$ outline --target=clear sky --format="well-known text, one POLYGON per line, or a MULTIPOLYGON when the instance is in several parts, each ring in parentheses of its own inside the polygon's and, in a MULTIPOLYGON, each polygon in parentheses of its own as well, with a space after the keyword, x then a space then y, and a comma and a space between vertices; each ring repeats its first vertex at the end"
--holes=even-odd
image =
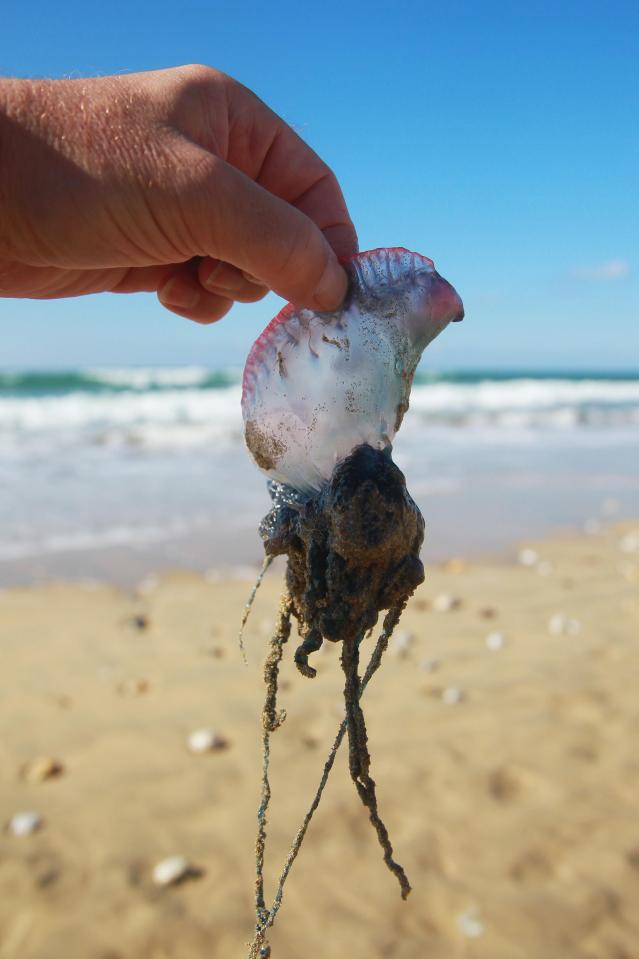
MULTIPOLYGON (((144 70, 195 62, 213 64, 250 86, 305 137, 338 174, 360 236, 361 249, 399 244, 431 256, 465 300, 467 320, 446 332, 429 351, 434 367, 639 368, 639 5, 633 1, 506 2, 402 0, 398 3, 283 0, 228 2, 53 2, 7 0, 2 13, 0 72, 6 75, 61 77, 144 70)), ((52 302, 0 300, 0 365, 36 366, 198 364, 209 366, 241 364, 254 337, 279 306, 276 297, 236 309, 218 325, 202 329, 163 311, 152 295, 104 296, 52 302)))

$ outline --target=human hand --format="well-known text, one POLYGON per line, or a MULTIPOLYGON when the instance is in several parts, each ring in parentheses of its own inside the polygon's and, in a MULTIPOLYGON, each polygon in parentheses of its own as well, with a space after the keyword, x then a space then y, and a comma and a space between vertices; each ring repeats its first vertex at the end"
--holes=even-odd
POLYGON ((270 289, 296 304, 324 311, 339 306, 348 282, 337 258, 357 252, 356 236, 339 186, 328 166, 276 115, 243 85, 208 67, 189 66, 146 73, 78 80, 0 80, 0 296, 53 298, 105 291, 122 293, 156 290, 161 303, 170 311, 205 324, 221 318, 236 301, 257 301, 270 289))

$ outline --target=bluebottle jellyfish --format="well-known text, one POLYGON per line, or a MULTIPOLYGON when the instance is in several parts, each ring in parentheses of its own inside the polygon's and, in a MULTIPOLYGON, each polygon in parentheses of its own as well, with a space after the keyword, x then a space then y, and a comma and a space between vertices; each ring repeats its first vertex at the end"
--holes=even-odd
POLYGON ((242 404, 246 443, 255 463, 266 475, 273 506, 259 526, 267 561, 278 555, 287 556, 286 585, 278 625, 265 668, 267 695, 263 714, 264 768, 257 841, 256 932, 250 956, 269 955, 266 934, 280 906, 284 883, 312 816, 342 738, 348 734, 350 775, 377 834, 387 866, 397 876, 404 899, 410 891, 408 879, 394 855, 388 832, 379 814, 360 699, 409 597, 425 577, 420 555, 425 523, 406 487, 405 477, 392 460, 392 443, 407 410, 414 373, 425 348, 450 323, 464 318, 462 301, 452 286, 438 274, 431 259, 401 248, 382 248, 358 254, 343 262, 350 279, 347 297, 338 311, 322 313, 287 305, 255 341, 244 368, 242 404), (270 735, 284 719, 276 701, 279 664, 295 618, 301 640, 294 658, 300 672, 311 679, 317 673, 309 658, 326 641, 341 643, 341 663, 344 674, 345 717, 326 765, 314 803, 295 840, 271 909, 265 908, 262 870, 270 789, 268 774, 270 735), (360 675, 360 650, 383 610, 385 614, 381 635, 364 672, 360 675))

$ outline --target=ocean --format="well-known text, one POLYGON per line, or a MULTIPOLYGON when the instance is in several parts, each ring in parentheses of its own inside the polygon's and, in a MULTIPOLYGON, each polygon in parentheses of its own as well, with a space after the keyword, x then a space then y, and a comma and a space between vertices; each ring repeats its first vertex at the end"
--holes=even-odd
MULTIPOLYGON (((244 450, 240 402, 241 370, 184 367, 0 372, 0 584, 28 583, 52 578, 109 579, 129 586, 152 572, 178 566, 247 576, 262 556, 256 525, 269 506, 264 480, 244 450)), ((559 529, 593 529, 612 518, 639 517, 639 373, 630 374, 509 371, 417 372, 410 406, 393 452, 427 521, 426 563, 454 555, 507 554, 515 543, 559 529)))

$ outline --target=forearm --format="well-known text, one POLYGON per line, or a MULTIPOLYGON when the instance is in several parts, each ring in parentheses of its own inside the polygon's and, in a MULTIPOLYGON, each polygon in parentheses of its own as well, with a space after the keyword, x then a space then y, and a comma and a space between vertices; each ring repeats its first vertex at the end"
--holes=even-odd
POLYGON ((16 163, 16 129, 18 125, 15 116, 21 109, 19 105, 22 98, 25 81, 1 78, 0 83, 0 256, 8 250, 8 240, 12 230, 11 223, 15 218, 12 209, 15 196, 14 175, 16 163))
POLYGON ((69 212, 78 208, 80 199, 90 192, 108 164, 110 149, 107 119, 108 111, 103 108, 103 98, 94 91, 87 97, 87 87, 93 81, 2 79, 0 83, 0 255, 8 259, 15 258, 27 263, 46 262, 47 256, 42 229, 65 208, 69 212), (100 111, 104 117, 100 123, 100 111))

